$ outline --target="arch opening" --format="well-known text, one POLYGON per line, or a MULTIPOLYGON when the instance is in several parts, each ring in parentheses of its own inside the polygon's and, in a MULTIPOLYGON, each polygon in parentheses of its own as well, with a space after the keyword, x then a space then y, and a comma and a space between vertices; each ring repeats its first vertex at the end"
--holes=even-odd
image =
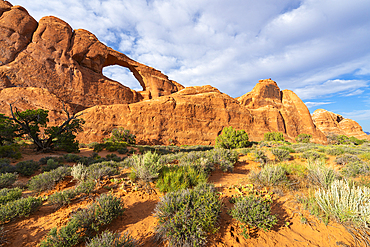
POLYGON ((110 65, 112 66, 108 66, 104 67, 102 72, 104 76, 115 81, 116 81, 125 86, 136 91, 141 91, 145 90, 143 88, 133 74, 128 68, 118 65, 110 65))

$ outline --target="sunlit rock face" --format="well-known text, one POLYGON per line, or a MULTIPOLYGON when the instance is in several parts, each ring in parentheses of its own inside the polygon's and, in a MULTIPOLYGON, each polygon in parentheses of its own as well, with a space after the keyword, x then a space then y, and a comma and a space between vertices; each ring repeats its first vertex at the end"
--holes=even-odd
POLYGON ((355 121, 350 119, 347 119, 340 115, 332 112, 327 111, 323 109, 318 109, 312 114, 312 118, 315 124, 321 131, 327 135, 332 134, 345 135, 349 137, 353 136, 359 139, 370 139, 368 135, 363 131, 361 126, 355 121))

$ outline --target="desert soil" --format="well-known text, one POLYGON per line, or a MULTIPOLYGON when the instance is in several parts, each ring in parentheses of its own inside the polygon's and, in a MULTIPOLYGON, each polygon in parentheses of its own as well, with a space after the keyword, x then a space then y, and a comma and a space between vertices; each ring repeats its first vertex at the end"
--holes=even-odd
MULTIPOLYGON (((226 246, 230 247, 243 246, 355 246, 352 236, 339 224, 331 222, 327 225, 303 209, 303 205, 297 202, 297 196, 300 192, 291 190, 285 191, 276 191, 273 197, 274 201, 272 213, 277 215, 279 220, 277 225, 272 230, 265 232, 261 230, 251 232, 249 239, 244 238, 237 221, 233 220, 228 213, 232 206, 228 199, 237 192, 231 186, 247 184, 247 177, 251 170, 257 169, 259 164, 249 160, 247 156, 240 156, 238 161, 232 173, 225 173, 218 170, 214 171, 209 178, 209 182, 214 183, 221 195, 224 205, 219 222, 219 231, 208 238, 208 246, 226 246), (303 217, 308 220, 302 222, 303 217)), ((42 239, 54 227, 60 227, 66 224, 73 212, 85 207, 96 197, 102 193, 111 193, 121 198, 125 206, 124 213, 103 229, 122 233, 127 231, 145 247, 165 245, 155 240, 155 233, 156 219, 153 214, 156 204, 163 195, 157 190, 151 193, 145 188, 134 189, 135 185, 131 184, 128 178, 129 170, 123 168, 117 178, 123 178, 124 182, 117 185, 108 180, 102 182, 92 196, 76 198, 70 205, 58 209, 44 201, 43 206, 36 212, 25 218, 21 218, 4 225, 7 232, 8 246, 15 247, 22 246, 26 247, 37 246, 42 239)), ((71 176, 51 190, 40 195, 45 196, 76 185, 71 176)), ((38 161, 41 157, 50 156, 50 154, 35 154, 30 152, 23 154, 22 160, 28 160, 32 159, 38 161)), ((80 155, 89 156, 93 150, 82 149, 80 155)), ((108 152, 103 151, 98 154, 104 158, 108 152)), ((30 178, 20 177, 21 181, 25 182, 30 178)), ((64 154, 56 152, 51 155, 58 156, 64 154)), ((25 191, 24 195, 30 195, 31 191, 25 191)), ((82 242, 79 246, 85 246, 82 242)))

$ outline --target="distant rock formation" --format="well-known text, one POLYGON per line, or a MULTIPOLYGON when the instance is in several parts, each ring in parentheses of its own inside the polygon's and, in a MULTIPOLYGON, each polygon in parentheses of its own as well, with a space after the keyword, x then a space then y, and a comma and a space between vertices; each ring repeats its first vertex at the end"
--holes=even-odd
POLYGON ((80 110, 97 105, 105 105, 123 103, 132 103, 174 93, 183 88, 183 86, 171 80, 159 71, 137 62, 99 42, 95 36, 86 30, 73 30, 66 22, 51 16, 42 18, 38 24, 22 6, 12 6, 8 1, 0 1, 0 89, 15 87, 31 87, 44 88, 64 101, 79 107, 80 110), (118 65, 128 68, 143 87, 143 91, 137 92, 121 84, 106 77, 102 73, 102 68, 111 65, 118 65))
POLYGON ((299 97, 293 92, 289 90, 280 91, 280 89, 274 81, 270 79, 265 80, 260 80, 258 84, 254 87, 252 91, 236 99, 240 102, 240 104, 251 110, 251 113, 256 126, 253 131, 258 133, 259 139, 267 132, 281 132, 285 134, 286 138, 292 140, 301 133, 310 134, 312 135, 312 141, 317 142, 325 142, 326 139, 322 132, 317 129, 312 120, 309 110, 299 97))
POLYGON ((84 132, 79 134, 78 138, 84 143, 101 140, 109 135, 113 128, 122 127, 132 130, 136 135, 139 143, 154 144, 169 144, 170 139, 177 144, 214 144, 215 139, 225 126, 232 126, 237 129, 244 129, 248 134, 251 140, 258 141, 263 139, 264 133, 275 131, 282 132, 287 140, 293 141, 296 136, 301 133, 311 134, 315 142, 326 143, 326 138, 322 132, 317 129, 313 123, 307 107, 293 92, 286 90, 281 92, 273 80, 261 80, 251 92, 237 99, 231 97, 210 86, 194 87, 188 87, 176 93, 152 100, 137 103, 105 106, 98 106, 90 108, 82 112, 85 119, 84 132), (252 102, 251 105, 245 102, 252 102))
POLYGON ((318 109, 312 114, 312 118, 315 124, 321 131, 327 135, 332 134, 345 135, 349 137, 353 136, 359 139, 370 139, 368 135, 363 131, 361 126, 355 121, 350 119, 347 119, 340 115, 332 112, 327 111, 323 109, 318 109))

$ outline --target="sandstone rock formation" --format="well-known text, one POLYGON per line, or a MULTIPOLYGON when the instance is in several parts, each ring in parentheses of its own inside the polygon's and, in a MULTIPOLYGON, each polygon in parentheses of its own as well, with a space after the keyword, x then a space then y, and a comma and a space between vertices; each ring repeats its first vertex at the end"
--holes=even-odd
POLYGON ((308 110, 302 101, 291 91, 281 91, 273 80, 261 80, 252 91, 252 92, 237 99, 231 97, 210 86, 196 87, 189 87, 171 95, 158 98, 153 100, 136 103, 93 107, 83 111, 83 117, 86 121, 83 132, 78 137, 81 142, 88 143, 106 138, 113 128, 122 127, 132 130, 136 135, 139 143, 160 144, 168 144, 170 139, 179 144, 214 144, 215 139, 225 126, 232 126, 237 129, 244 129, 252 140, 258 141, 263 139, 264 133, 272 131, 283 132, 287 140, 293 141, 296 136, 301 133, 311 134, 316 142, 324 143, 327 139, 314 125, 308 110), (248 105, 242 102, 253 102, 248 105))
POLYGON ((340 115, 332 112, 327 111, 323 109, 318 109, 312 114, 312 118, 315 124, 321 131, 327 135, 332 134, 345 135, 349 137, 353 136, 359 139, 370 139, 370 137, 363 131, 361 126, 355 121, 350 119, 347 119, 340 115))
POLYGON ((289 90, 280 91, 280 89, 274 81, 270 79, 265 80, 260 80, 259 82, 252 91, 238 98, 237 99, 241 104, 250 110, 256 125, 255 132, 258 132, 257 136, 262 137, 265 132, 281 132, 285 134, 285 138, 291 140, 300 134, 303 133, 312 135, 312 141, 317 142, 325 142, 326 139, 322 132, 317 129, 312 120, 309 110, 299 97, 293 92, 289 90))
POLYGON ((96 105, 139 102, 144 99, 149 99, 171 94, 184 87, 170 79, 159 71, 137 62, 103 44, 92 34, 84 30, 73 30, 66 22, 51 16, 42 18, 38 24, 27 12, 24 8, 12 5, 5 1, 0 1, 0 89, 12 87, 31 87, 44 88, 48 90, 59 98, 75 106, 79 106, 80 110, 96 105), (128 68, 138 80, 143 88, 143 92, 137 92, 102 75, 102 68, 111 65, 120 65, 128 68))

